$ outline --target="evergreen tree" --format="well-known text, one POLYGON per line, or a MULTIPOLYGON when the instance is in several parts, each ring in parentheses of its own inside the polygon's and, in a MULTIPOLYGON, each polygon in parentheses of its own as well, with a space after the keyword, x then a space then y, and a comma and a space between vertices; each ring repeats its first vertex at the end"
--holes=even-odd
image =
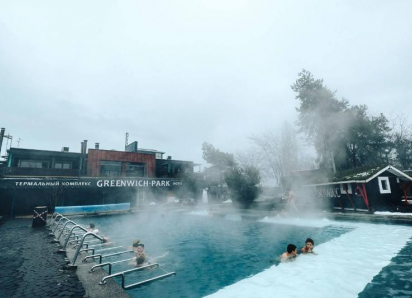
POLYGON ((315 80, 310 72, 303 70, 292 88, 297 94, 300 105, 297 109, 299 113, 298 124, 301 130, 314 145, 318 155, 318 161, 321 168, 330 168, 334 167, 338 170, 343 170, 366 166, 374 166, 391 163, 393 147, 387 118, 382 114, 376 117, 368 115, 367 105, 351 106, 346 99, 336 100, 335 93, 331 91, 323 84, 323 80, 315 80))
POLYGON ((333 166, 334 158, 338 149, 339 141, 344 133, 346 124, 343 112, 348 108, 348 101, 344 99, 340 100, 336 99, 335 94, 323 84, 323 80, 315 79, 309 71, 303 70, 296 81, 291 87, 297 93, 296 97, 299 101, 300 106, 297 109, 299 114, 298 119, 298 124, 301 132, 305 133, 307 140, 313 143, 318 155, 318 162, 322 168, 333 166))
POLYGON ((233 199, 235 204, 242 208, 249 208, 258 196, 261 190, 259 185, 260 183, 260 176, 259 171, 256 167, 252 166, 247 166, 241 167, 236 165, 226 172, 225 176, 225 180, 230 190, 233 199))

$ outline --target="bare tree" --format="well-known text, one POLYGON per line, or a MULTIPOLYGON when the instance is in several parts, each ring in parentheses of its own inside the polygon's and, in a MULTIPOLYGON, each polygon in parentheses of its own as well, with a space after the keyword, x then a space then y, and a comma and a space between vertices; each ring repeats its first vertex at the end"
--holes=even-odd
MULTIPOLYGON (((263 162, 263 171, 266 171, 266 176, 274 178, 277 184, 281 185, 281 180, 288 172, 302 169, 302 155, 299 149, 299 143, 297 133, 293 127, 289 123, 285 122, 281 129, 279 136, 273 131, 268 130, 260 135, 251 135, 249 138, 259 149, 260 154, 264 157, 265 162, 263 162)), ((309 160, 305 157, 305 161, 304 165, 307 166, 309 160)))
POLYGON ((391 139, 392 148, 390 156, 391 160, 395 161, 396 165, 401 167, 403 169, 410 169, 412 166, 412 126, 410 122, 408 122, 408 117, 404 114, 400 114, 395 117, 391 117, 391 126, 392 130, 391 139))

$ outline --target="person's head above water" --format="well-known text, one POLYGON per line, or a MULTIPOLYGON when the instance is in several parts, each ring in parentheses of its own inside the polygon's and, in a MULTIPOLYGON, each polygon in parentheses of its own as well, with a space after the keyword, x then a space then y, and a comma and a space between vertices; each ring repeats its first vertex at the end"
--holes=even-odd
POLYGON ((294 252, 297 252, 297 247, 293 244, 289 244, 287 247, 287 252, 290 254, 294 252))
POLYGON ((144 244, 140 242, 135 246, 137 247, 134 247, 134 251, 139 255, 143 255, 144 253, 144 244))
POLYGON ((94 229, 95 228, 95 224, 92 222, 91 221, 89 225, 90 227, 90 228, 94 229))
POLYGON ((314 246, 314 242, 311 238, 307 238, 305 242, 305 244, 311 243, 312 245, 313 246, 314 246))
POLYGON ((139 239, 135 239, 133 242, 133 246, 132 244, 133 247, 137 247, 139 243, 141 243, 139 239))
POLYGON ((301 249, 302 253, 312 253, 313 251, 314 246, 314 242, 311 238, 307 238, 305 242, 305 246, 301 249))

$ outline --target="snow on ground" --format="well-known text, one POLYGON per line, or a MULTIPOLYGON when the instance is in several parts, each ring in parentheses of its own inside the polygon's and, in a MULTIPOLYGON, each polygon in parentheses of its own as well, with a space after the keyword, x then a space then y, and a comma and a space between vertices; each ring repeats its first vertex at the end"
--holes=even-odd
POLYGON ((397 212, 381 211, 377 211, 375 212, 374 213, 374 214, 379 215, 389 215, 393 216, 391 215, 398 216, 412 216, 412 213, 405 213, 397 212))
POLYGON ((382 268, 388 265, 390 261, 400 250, 412 236, 412 228, 404 226, 358 223, 347 223, 325 220, 311 220, 310 223, 306 220, 279 218, 267 219, 263 221, 279 224, 288 224, 321 227, 326 225, 349 226, 355 227, 355 229, 314 248, 317 255, 299 255, 294 262, 275 265, 260 273, 228 286, 209 296, 214 298, 247 297, 285 297, 289 298, 296 297, 310 297, 323 298, 338 297, 342 298, 349 297, 356 297, 382 268))
POLYGON ((263 222, 279 224, 292 225, 297 226, 314 227, 318 228, 326 226, 331 225, 331 221, 325 218, 320 220, 318 219, 296 218, 288 217, 277 216, 275 217, 266 217, 260 221, 263 222))

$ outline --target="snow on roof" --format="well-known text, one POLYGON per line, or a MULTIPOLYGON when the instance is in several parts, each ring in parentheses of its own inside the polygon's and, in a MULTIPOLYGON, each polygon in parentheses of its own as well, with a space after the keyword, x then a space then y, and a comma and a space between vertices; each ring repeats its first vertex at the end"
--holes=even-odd
POLYGON ((374 167, 364 168, 359 168, 341 172, 339 172, 333 175, 324 175, 322 180, 316 179, 310 179, 306 181, 305 186, 328 185, 332 184, 349 183, 367 183, 378 176, 383 172, 388 171, 396 176, 412 182, 412 178, 403 172, 390 165, 385 166, 374 167))

